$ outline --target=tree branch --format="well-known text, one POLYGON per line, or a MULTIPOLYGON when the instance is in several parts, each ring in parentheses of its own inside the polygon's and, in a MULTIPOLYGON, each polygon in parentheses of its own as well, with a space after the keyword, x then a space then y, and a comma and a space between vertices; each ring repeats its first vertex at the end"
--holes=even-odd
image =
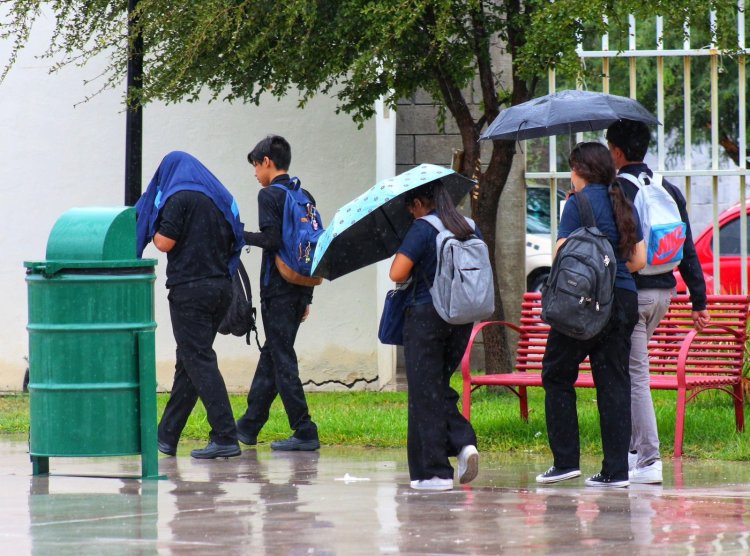
POLYGON ((496 118, 499 113, 499 104, 495 85, 490 56, 490 38, 484 23, 483 2, 480 1, 477 9, 471 11, 471 18, 473 29, 473 47, 477 65, 484 106, 484 111, 487 121, 491 122, 496 118))

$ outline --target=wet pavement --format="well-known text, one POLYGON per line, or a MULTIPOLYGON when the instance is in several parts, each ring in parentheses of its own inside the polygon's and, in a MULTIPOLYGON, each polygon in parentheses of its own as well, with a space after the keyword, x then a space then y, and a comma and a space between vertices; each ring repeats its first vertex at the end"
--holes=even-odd
MULTIPOLYGON (((190 459, 188 446, 181 446, 177 459, 160 456, 160 471, 166 479, 146 481, 123 477, 140 475, 140 458, 50 458, 50 476, 33 477, 24 441, 0 439, 0 555, 150 555, 154 554, 227 555, 532 554, 741 554, 750 553, 750 463, 691 461, 664 461, 664 485, 634 485, 627 489, 585 488, 582 478, 550 486, 538 487, 533 478, 550 464, 537 456, 482 454, 480 476, 471 484, 446 492, 419 492, 409 489, 404 450, 354 449, 324 446, 319 453, 276 453, 263 444, 256 449, 245 448, 241 457, 210 461, 190 459)), ((596 460, 583 462, 583 475, 598 471, 596 460)))

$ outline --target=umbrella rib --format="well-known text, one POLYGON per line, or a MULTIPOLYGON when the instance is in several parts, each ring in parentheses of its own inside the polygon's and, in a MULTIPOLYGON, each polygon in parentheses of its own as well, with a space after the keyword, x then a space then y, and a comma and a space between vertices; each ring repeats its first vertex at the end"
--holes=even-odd
POLYGON ((403 241, 403 240, 385 211, 383 210, 383 206, 381 205, 378 209, 385 219, 385 220, 393 233, 399 240, 399 241, 403 241))

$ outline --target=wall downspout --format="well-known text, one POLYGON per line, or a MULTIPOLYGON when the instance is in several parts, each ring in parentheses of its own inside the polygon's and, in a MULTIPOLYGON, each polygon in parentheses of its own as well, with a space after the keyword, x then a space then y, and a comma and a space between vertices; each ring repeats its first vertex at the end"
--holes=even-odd
MULTIPOLYGON (((376 114, 375 118, 376 126, 376 182, 393 177, 395 173, 396 163, 396 121, 395 112, 384 103, 382 99, 375 102, 376 114)), ((375 338, 377 346, 378 366, 378 390, 386 390, 395 389, 396 361, 396 347, 382 344, 375 338)), ((383 301, 388 290, 392 289, 392 283, 389 278, 391 259, 377 263, 375 300, 377 320, 376 327, 380 320, 383 307, 383 301)))

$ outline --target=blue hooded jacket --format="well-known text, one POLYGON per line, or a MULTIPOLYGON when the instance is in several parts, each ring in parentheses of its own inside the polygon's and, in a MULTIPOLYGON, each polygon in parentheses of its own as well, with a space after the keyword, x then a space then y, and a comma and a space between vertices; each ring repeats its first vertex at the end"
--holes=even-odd
POLYGON ((179 151, 172 151, 164 157, 147 188, 135 206, 137 218, 136 225, 137 256, 140 258, 147 244, 151 241, 157 230, 157 222, 162 209, 171 195, 180 191, 198 191, 208 196, 222 213, 231 226, 235 237, 234 251, 228 265, 230 274, 234 273, 238 266, 241 249, 245 244, 243 236, 244 226, 240 219, 238 206, 233 196, 203 164, 190 154, 179 151))

